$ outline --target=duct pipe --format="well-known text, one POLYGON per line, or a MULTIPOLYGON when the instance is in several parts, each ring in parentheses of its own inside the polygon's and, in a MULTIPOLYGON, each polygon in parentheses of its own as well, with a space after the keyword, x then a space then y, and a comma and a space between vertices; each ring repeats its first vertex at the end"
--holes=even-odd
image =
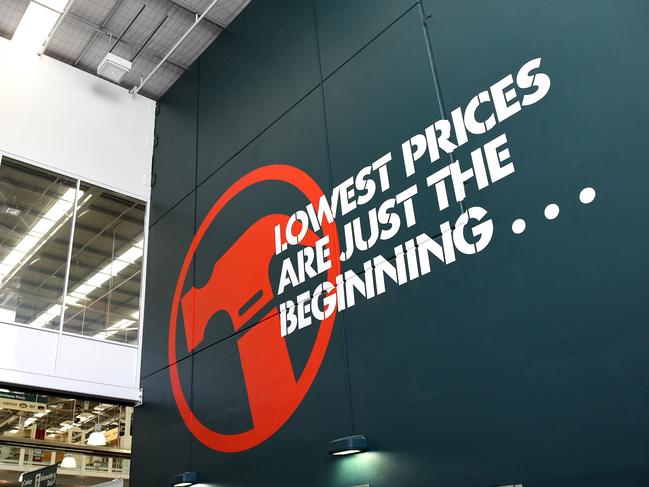
POLYGON ((136 95, 150 79, 167 60, 185 39, 196 27, 213 8, 219 0, 213 0, 203 13, 197 17, 195 21, 192 25, 181 37, 174 45, 171 49, 156 66, 141 82, 138 86, 134 86, 130 91, 131 94, 136 95))
POLYGON ((50 32, 42 47, 39 49, 38 54, 39 56, 43 54, 46 50, 53 36, 57 30, 75 2, 75 0, 70 0, 61 14, 58 19, 54 26, 50 32))

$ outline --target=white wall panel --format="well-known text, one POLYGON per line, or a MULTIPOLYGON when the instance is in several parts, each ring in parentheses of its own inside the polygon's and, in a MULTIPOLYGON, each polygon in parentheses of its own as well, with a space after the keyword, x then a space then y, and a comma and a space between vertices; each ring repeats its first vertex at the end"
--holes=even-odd
POLYGON ((56 375, 60 377, 115 386, 132 388, 137 386, 137 371, 138 349, 113 343, 86 339, 81 337, 62 335, 60 345, 56 367, 56 375))
MULTIPOLYGON (((35 52, 20 51, 9 41, 0 39, 0 153, 146 201, 150 200, 150 185, 148 179, 151 169, 155 112, 155 102, 140 96, 131 96, 127 90, 46 56, 37 56, 35 52)), ((0 383, 136 402, 139 398, 139 349, 6 324, 0 324, 0 383)))
POLYGON ((46 330, 8 324, 0 323, 0 385, 13 385, 36 389, 43 389, 84 396, 94 396, 137 403, 140 399, 138 368, 139 352, 137 348, 75 336, 63 335, 46 330))
MULTIPOLYGON (((40 329, 36 329, 0 323, 0 369, 17 370, 32 374, 54 375, 55 363, 59 334, 40 329)), ((0 381, 3 376, 2 370, 0 370, 0 381)))
POLYGON ((10 41, 0 38, 0 142, 0 150, 23 160, 28 160, 53 169, 148 201, 151 187, 145 179, 150 173, 152 154, 155 102, 140 96, 131 96, 127 90, 46 56, 38 56, 34 53, 17 51, 10 41))
POLYGON ((4 386, 54 391, 58 393, 75 395, 87 397, 92 396, 109 400, 115 400, 136 403, 140 402, 141 396, 139 388, 114 386, 100 383, 83 381, 58 377, 51 375, 33 374, 14 370, 0 369, 0 383, 4 386))

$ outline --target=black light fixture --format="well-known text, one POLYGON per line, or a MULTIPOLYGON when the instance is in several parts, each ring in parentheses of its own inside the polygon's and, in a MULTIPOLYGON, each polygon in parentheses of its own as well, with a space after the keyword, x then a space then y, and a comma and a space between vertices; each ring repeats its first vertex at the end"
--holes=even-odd
POLYGON ((174 487, 186 487, 194 485, 198 482, 198 476, 197 472, 185 472, 174 476, 171 480, 171 485, 174 487))
POLYGON ((355 454, 365 452, 368 450, 366 437, 362 435, 353 435, 330 441, 328 444, 328 453, 331 455, 341 456, 355 454))

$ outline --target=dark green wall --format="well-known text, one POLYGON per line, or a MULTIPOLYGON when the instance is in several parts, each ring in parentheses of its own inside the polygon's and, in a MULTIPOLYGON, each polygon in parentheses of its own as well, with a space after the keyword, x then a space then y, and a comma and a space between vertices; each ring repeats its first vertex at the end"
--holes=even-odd
MULTIPOLYGON (((647 136, 649 132, 649 3, 642 0, 254 0, 161 101, 157 119, 142 372, 144 403, 136 412, 132 486, 167 486, 170 475, 196 469, 209 484, 220 487, 284 486, 471 487, 522 483, 525 487, 619 487, 649 485, 649 237, 647 136), (218 197, 240 176, 269 163, 291 164, 308 172, 326 192, 389 150, 398 155, 401 143, 537 56, 552 79, 551 93, 484 136, 473 138, 454 155, 460 161, 497 134, 506 132, 517 173, 482 192, 468 183, 465 205, 486 207, 495 225, 493 241, 483 252, 434 269, 431 274, 338 314, 327 354, 314 384, 292 418, 272 438, 246 453, 226 454, 210 450, 194 439, 180 419, 170 389, 167 346, 171 302, 180 267, 195 230, 218 197), (372 452, 348 458, 327 457, 326 442, 353 432, 367 435, 372 452), (577 194, 586 185, 598 190, 593 205, 580 205, 577 194), (562 207, 558 220, 544 219, 543 208, 552 201, 562 207), (510 222, 520 217, 528 221, 525 234, 513 235, 510 222)), ((200 348, 190 355, 179 333, 179 370, 192 408, 207 426, 224 433, 246 430, 251 423, 236 345, 244 331, 234 333, 226 317, 214 316, 200 348)), ((305 206, 304 198, 278 184, 266 183, 250 190, 218 218, 195 257, 185 287, 205 285, 216 260, 253 221, 270 212, 291 213, 305 206)), ((462 212, 458 204, 442 212, 424 210, 433 203, 429 193, 416 204, 425 216, 416 229, 434 234, 442 221, 453 220, 462 212)), ((317 328, 289 336, 295 370, 306 360, 317 328)), ((405 188, 405 178, 394 172, 394 188, 405 188)), ((388 255, 393 241, 369 253, 388 255)), ((359 268, 360 258, 344 268, 359 268)))

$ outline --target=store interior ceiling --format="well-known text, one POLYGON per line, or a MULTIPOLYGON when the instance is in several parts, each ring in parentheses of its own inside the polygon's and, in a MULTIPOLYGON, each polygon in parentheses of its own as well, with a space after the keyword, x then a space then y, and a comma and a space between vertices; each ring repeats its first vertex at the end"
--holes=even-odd
POLYGON ((0 436, 7 435, 16 435, 20 437, 29 437, 30 429, 35 428, 44 431, 46 440, 64 442, 79 443, 82 439, 82 432, 91 433, 99 422, 103 431, 119 428, 120 421, 124 416, 126 406, 122 406, 98 401, 72 399, 53 396, 46 396, 40 395, 39 398, 44 401, 39 411, 23 411, 5 408, 0 408, 0 436), (69 431, 71 441, 66 441, 69 431))
MULTIPOLYGON (((111 48, 113 54, 132 62, 132 68, 118 84, 129 89, 139 84, 142 78, 147 77, 210 4, 212 0, 75 0, 70 2, 69 9, 49 42, 45 54, 97 76, 98 66, 111 48)), ((251 0, 219 0, 204 18, 145 85, 140 94, 155 100, 160 98, 198 57, 227 27, 251 0)), ((0 0, 0 36, 11 40, 30 3, 30 0, 0 0)))
MULTIPOLYGON (((130 419, 133 411, 132 407, 108 403, 99 400, 81 399, 32 393, 25 393, 10 389, 0 388, 0 486, 20 487, 19 476, 22 471, 30 471, 50 464, 51 459, 42 444, 27 450, 24 467, 20 468, 18 464, 18 455, 21 448, 7 448, 2 438, 42 439, 60 443, 85 444, 90 432, 95 431, 97 423, 106 435, 106 447, 111 448, 124 448, 121 444, 122 432, 126 433, 126 421, 130 419), (42 455, 41 463, 31 463, 37 461, 34 455, 42 455), (13 397, 20 398, 17 402, 13 397)), ((75 469, 68 471, 60 467, 57 477, 57 485, 68 487, 83 487, 103 484, 115 476, 100 466, 96 469, 84 470, 75 469)), ((98 457, 93 457, 89 462, 96 461, 98 457)), ((59 453, 59 462, 64 453, 59 453)), ((128 486, 127 477, 123 485, 128 486)))

